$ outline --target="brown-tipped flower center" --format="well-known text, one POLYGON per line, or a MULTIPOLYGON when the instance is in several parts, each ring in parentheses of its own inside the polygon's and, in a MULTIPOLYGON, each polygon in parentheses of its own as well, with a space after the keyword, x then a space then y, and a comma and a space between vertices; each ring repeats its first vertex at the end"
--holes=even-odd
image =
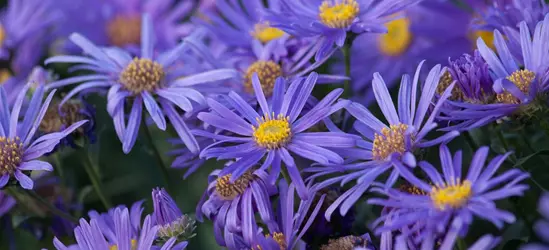
MULTIPOLYGON (((44 133, 51 133, 58 132, 67 127, 86 118, 80 111, 82 107, 82 104, 76 101, 70 101, 61 106, 61 115, 59 112, 59 105, 57 104, 49 106, 44 117, 39 126, 39 130, 44 133)), ((82 133, 82 127, 76 130, 82 133)))
MULTIPOLYGON (((526 69, 522 70, 518 70, 514 72, 509 76, 505 78, 515 84, 518 89, 525 94, 529 93, 531 83, 535 80, 535 73, 526 69)), ((505 91, 505 92, 497 95, 496 97, 497 101, 501 103, 514 104, 518 104, 521 102, 509 92, 505 91)))
POLYGON ((160 87, 162 83, 165 73, 163 67, 158 63, 149 59, 143 58, 134 58, 126 67, 121 73, 119 77, 120 83, 128 90, 134 94, 140 93, 144 91, 152 91, 160 87))
POLYGON ((284 234, 279 232, 275 232, 272 236, 273 239, 277 242, 280 247, 281 250, 283 250, 287 249, 287 243, 285 239, 285 235, 284 234))
POLYGON ((356 248, 357 247, 367 247, 368 243, 369 242, 361 237, 350 235, 351 236, 347 236, 336 239, 330 239, 328 243, 328 244, 321 246, 320 250, 352 250, 356 248))
POLYGON ((118 15, 108 23, 106 29, 110 44, 115 46, 122 47, 127 45, 136 44, 140 44, 141 34, 141 26, 142 20, 139 15, 118 15))
POLYGON ((23 145, 18 136, 13 139, 2 136, 0 138, 0 175, 13 174, 18 167, 21 163, 23 154, 23 145))
MULTIPOLYGON (((440 79, 439 83, 436 90, 437 94, 442 95, 447 88, 451 85, 454 80, 450 72, 446 71, 442 76, 440 79)), ((464 94, 458 86, 456 84, 452 90, 449 99, 455 101, 460 101, 464 99, 464 94)))
POLYGON ((249 171, 245 173, 239 178, 231 183, 230 180, 232 174, 228 174, 217 178, 215 189, 217 194, 222 198, 226 200, 231 200, 244 192, 254 178, 252 173, 253 172, 249 171))
POLYGON ((373 147, 372 152, 374 160, 384 160, 393 153, 397 153, 401 154, 406 151, 405 134, 408 127, 406 124, 400 124, 396 125, 391 125, 390 128, 383 128, 380 134, 376 133, 374 137, 373 147))
POLYGON ((271 96, 275 84, 275 80, 279 77, 283 75, 281 66, 273 61, 257 61, 248 67, 245 75, 244 84, 245 90, 249 93, 254 93, 252 82, 252 77, 254 73, 257 73, 264 95, 267 97, 271 96))

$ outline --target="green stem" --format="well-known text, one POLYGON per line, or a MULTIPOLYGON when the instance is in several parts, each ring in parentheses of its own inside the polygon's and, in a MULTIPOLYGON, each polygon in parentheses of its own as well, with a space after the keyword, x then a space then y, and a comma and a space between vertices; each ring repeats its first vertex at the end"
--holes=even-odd
POLYGON ((171 185, 169 171, 168 173, 167 167, 164 162, 162 158, 162 154, 161 153, 155 144, 152 137, 152 134, 148 126, 146 125, 145 116, 143 116, 143 126, 145 131, 145 135, 148 142, 153 151, 153 153, 157 161, 157 165, 161 172, 164 178, 164 180, 166 184, 166 189, 169 193, 173 194, 172 191, 173 190, 171 185))
POLYGON ((467 142, 471 148, 474 153, 478 147, 478 146, 475 141, 471 134, 469 132, 465 132, 467 133, 463 133, 465 134, 465 138, 467 142))
POLYGON ((283 166, 281 169, 281 173, 284 179, 285 179, 288 184, 292 182, 286 166, 283 166))
POLYGON ((503 132, 502 133, 501 129, 498 129, 497 135, 500 141, 503 145, 504 149, 507 151, 509 150, 509 146, 507 142, 504 137, 503 132))
POLYGON ((20 188, 25 194, 33 199, 41 205, 48 209, 49 212, 54 215, 58 216, 62 218, 70 221, 74 223, 78 223, 78 219, 73 217, 73 216, 59 209, 33 191, 33 190, 24 189, 20 188))
POLYGON ((466 243, 462 238, 458 238, 457 241, 457 248, 460 250, 467 250, 467 245, 466 243))
POLYGON ((112 204, 104 193, 102 188, 101 186, 101 182, 93 162, 88 152, 87 148, 83 148, 86 152, 84 158, 85 158, 84 167, 89 177, 93 187, 95 191, 102 203, 106 210, 107 210, 112 207, 112 204))
POLYGON ((55 164, 55 168, 54 168, 56 172, 57 172, 63 183, 65 183, 66 180, 65 177, 61 161, 59 157, 59 153, 54 153, 56 154, 51 155, 51 158, 54 164, 55 164))

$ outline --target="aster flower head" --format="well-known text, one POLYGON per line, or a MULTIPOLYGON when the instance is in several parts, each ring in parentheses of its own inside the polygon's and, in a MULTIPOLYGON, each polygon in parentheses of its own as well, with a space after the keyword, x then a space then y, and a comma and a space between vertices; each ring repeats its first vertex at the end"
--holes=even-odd
POLYGON ((194 236, 194 229, 196 228, 194 219, 193 219, 186 215, 184 216, 173 199, 164 189, 157 188, 152 191, 153 206, 154 210, 153 217, 154 223, 159 226, 158 235, 161 241, 165 242, 174 237, 176 238, 178 242, 186 241, 194 236))
POLYGON ((413 0, 383 1, 332 0, 293 1, 292 0, 281 0, 282 11, 269 10, 266 19, 271 25, 297 37, 318 37, 322 40, 321 45, 316 55, 316 59, 322 58, 327 52, 331 50, 334 44, 341 48, 344 45, 348 32, 358 33, 369 32, 382 33, 387 31, 383 24, 386 21, 394 14, 417 2, 413 0))
POLYGON ((67 136, 88 121, 80 121, 75 123, 61 131, 45 134, 35 139, 36 132, 55 93, 55 91, 50 92, 46 100, 42 103, 43 96, 45 91, 43 85, 37 88, 32 97, 24 114, 24 118, 20 122, 20 117, 22 106, 31 83, 29 83, 19 92, 12 109, 8 109, 8 103, 7 95, 3 87, 0 85, 0 160, 0 187, 4 187, 11 178, 15 178, 24 189, 33 189, 33 180, 28 177, 28 171, 39 170, 52 171, 53 169, 50 163, 38 160, 38 158, 51 151, 67 136))
MULTIPOLYGON (((460 56, 464 51, 469 51, 472 43, 468 37, 468 29, 462 24, 468 21, 469 17, 468 13, 454 3, 447 1, 424 1, 402 11, 394 18, 384 23, 388 33, 372 34, 364 34, 357 37, 354 41, 351 48, 351 66, 352 86, 355 91, 362 93, 366 89, 367 102, 374 101, 373 92, 370 84, 374 73, 379 72, 391 87, 404 73, 413 74, 417 64, 423 60, 427 61, 429 67, 445 62, 450 57, 460 56)), ((339 64, 337 70, 343 70, 343 64, 339 64)))
POLYGON ((478 217, 492 223, 499 228, 503 227, 504 222, 513 224, 515 217, 512 213, 498 209, 495 203, 498 200, 514 196, 520 196, 528 189, 527 185, 520 183, 530 175, 515 169, 511 169, 500 174, 496 173, 510 153, 495 157, 485 166, 489 148, 483 147, 476 151, 469 166, 467 174, 462 173, 462 152, 458 151, 453 157, 446 145, 441 145, 440 154, 442 173, 429 163, 424 161, 419 163, 419 167, 427 176, 429 180, 421 180, 400 163, 395 164, 404 179, 421 192, 415 194, 392 189, 378 188, 374 190, 386 195, 389 199, 372 198, 368 202, 372 204, 381 205, 395 210, 393 212, 379 217, 378 222, 384 221, 390 216, 398 215, 397 219, 391 220, 378 228, 378 232, 401 230, 403 227, 407 227, 404 237, 408 237, 421 230, 415 237, 416 243, 421 242, 422 246, 431 249, 437 239, 441 241, 441 249, 450 249, 454 244, 457 237, 464 237, 474 217, 478 217))
MULTIPOLYGON (((264 45, 256 41, 252 43, 253 56, 236 56, 238 58, 234 64, 237 69, 241 72, 239 82, 243 82, 242 89, 238 94, 247 95, 254 95, 254 88, 252 82, 254 74, 257 74, 264 94, 267 99, 270 99, 273 93, 276 80, 280 77, 285 78, 289 82, 307 75, 327 61, 333 53, 335 49, 330 52, 323 58, 317 61, 310 63, 312 57, 318 48, 318 45, 311 43, 302 43, 296 50, 282 56, 276 51, 276 47, 264 45)), ((320 74, 317 81, 319 83, 328 83, 341 82, 350 79, 345 76, 320 74)))
POLYGON ((32 69, 39 61, 43 53, 42 49, 47 41, 48 31, 60 18, 60 13, 53 8, 54 2, 49 0, 9 0, 6 8, 0 16, 0 60, 8 62, 11 72, 6 68, 2 69, 1 75, 9 75, 12 73, 19 75, 26 75, 30 73, 32 69))
POLYGON ((132 58, 128 52, 117 48, 104 48, 98 47, 84 37, 78 34, 71 35, 70 39, 76 44, 83 49, 88 56, 56 56, 48 59, 45 63, 79 63, 78 69, 86 69, 94 72, 88 75, 76 76, 54 82, 47 86, 51 88, 57 88, 82 82, 63 98, 61 105, 79 92, 88 91, 108 91, 107 100, 107 110, 113 118, 116 132, 123 145, 123 152, 128 153, 135 143, 142 118, 142 111, 144 106, 154 122, 162 131, 166 129, 166 115, 181 139, 190 151, 197 153, 199 149, 196 140, 173 105, 186 112, 191 112, 196 105, 205 103, 203 84, 231 78, 237 73, 231 69, 220 69, 194 74, 183 75, 186 71, 178 69, 178 60, 190 48, 196 48, 190 43, 196 43, 195 39, 188 38, 172 49, 160 54, 154 53, 155 37, 151 20, 147 14, 143 16, 140 56, 132 58), (125 102, 131 102, 131 110, 126 123, 125 102))
POLYGON ((187 22, 181 22, 190 15, 196 3, 184 1, 174 4, 172 0, 131 0, 127 1, 107 0, 99 0, 95 2, 84 0, 57 0, 57 5, 63 16, 64 24, 57 30, 57 34, 60 38, 55 49, 64 53, 75 53, 77 48, 65 38, 74 32, 78 32, 96 44, 102 46, 114 46, 137 51, 142 43, 141 37, 142 33, 143 14, 147 13, 151 18, 151 23, 156 40, 156 47, 165 50, 170 49, 177 45, 180 39, 190 34, 194 26, 187 22), (86 15, 82 15, 82 9, 86 9, 86 15))
POLYGON ((259 213, 260 218, 268 225, 272 225, 273 218, 270 197, 278 192, 276 187, 271 181, 267 173, 262 170, 248 171, 233 181, 231 181, 231 174, 221 175, 219 170, 215 170, 210 174, 208 187, 197 207, 196 215, 199 220, 204 216, 213 221, 214 227, 214 234, 219 245, 228 247, 230 249, 235 249, 238 244, 234 235, 242 235, 249 243, 253 237, 252 228, 255 223, 255 212, 259 213))
POLYGON ((284 48, 290 37, 283 31, 275 27, 271 27, 264 17, 267 10, 280 11, 280 0, 269 0, 265 6, 262 2, 254 1, 245 1, 241 4, 235 1, 223 0, 216 0, 217 12, 207 13, 205 14, 207 21, 197 20, 205 27, 218 39, 222 41, 232 48, 237 49, 252 50, 252 45, 251 41, 255 40, 270 47, 277 47, 280 52, 285 53, 284 48))
MULTIPOLYGON (((304 200, 300 200, 299 205, 294 207, 296 187, 293 183, 288 186, 285 180, 280 180, 279 185, 279 192, 278 213, 274 225, 269 228, 268 234, 257 236, 260 231, 255 231, 251 233, 257 238, 251 238, 249 242, 245 237, 245 241, 253 249, 292 250, 300 243, 303 236, 307 231, 321 208, 324 197, 323 195, 315 205, 314 199, 304 200)), ((314 196, 314 190, 308 188, 309 196, 314 196)))
POLYGON ((519 249, 524 250, 544 250, 549 249, 549 221, 548 223, 549 217, 549 194, 543 194, 539 200, 538 210, 542 217, 543 218, 535 223, 534 228, 535 232, 544 243, 534 243, 523 246, 519 249))
POLYGON ((544 95, 549 87, 549 64, 547 60, 549 52, 549 46, 546 40, 549 35, 549 14, 543 21, 538 23, 532 37, 526 22, 520 22, 520 39, 523 61, 515 60, 502 34, 498 30, 494 31, 495 46, 497 50, 497 54, 489 48, 482 39, 477 40, 477 44, 479 52, 488 65, 491 76, 494 82, 493 87, 495 94, 495 100, 491 103, 449 102, 461 110, 447 113, 448 119, 461 122, 457 127, 464 130, 478 127, 501 118, 512 115, 521 110, 527 113, 531 105, 537 105, 537 101, 544 95))
POLYGON ((326 118, 348 104, 347 100, 334 103, 342 93, 341 89, 334 90, 307 112, 302 111, 318 78, 318 74, 312 73, 305 79, 295 79, 286 90, 284 79, 280 78, 276 81, 271 103, 267 102, 257 74, 252 79, 255 95, 261 111, 256 111, 237 94, 232 91, 225 99, 238 113, 234 112, 213 99, 208 100, 211 111, 198 114, 198 118, 208 124, 235 134, 228 136, 223 136, 197 130, 196 134, 220 140, 201 151, 201 157, 224 159, 236 159, 235 163, 223 169, 220 174, 232 174, 231 181, 236 180, 265 157, 265 160, 259 169, 264 170, 271 166, 271 175, 278 177, 283 161, 302 199, 308 199, 304 183, 299 170, 291 153, 313 161, 326 164, 331 163, 343 163, 343 158, 333 151, 332 148, 348 148, 354 146, 356 137, 342 132, 304 132, 309 128, 326 118))
POLYGON ((338 175, 316 184, 316 188, 320 189, 338 182, 346 183, 357 178, 357 184, 339 197, 329 208, 325 214, 328 219, 338 206, 343 216, 361 196, 378 176, 390 170, 391 174, 386 183, 386 187, 392 187, 399 177, 398 169, 392 167, 397 163, 412 167, 416 167, 416 159, 414 154, 416 150, 433 146, 450 140, 460 134, 454 130, 436 138, 426 138, 427 134, 438 126, 434 120, 443 104, 450 94, 452 86, 446 90, 440 98, 435 99, 435 92, 441 76, 441 65, 432 68, 427 77, 418 102, 417 97, 420 71, 423 64, 419 64, 412 82, 408 75, 403 75, 398 96, 398 114, 383 78, 379 74, 375 74, 372 82, 374 93, 378 104, 389 125, 385 124, 359 103, 353 103, 346 107, 347 111, 357 119, 353 127, 364 137, 356 141, 357 148, 349 149, 341 153, 355 163, 343 165, 329 165, 310 168, 306 170, 315 173, 312 177, 334 174, 338 175))
MULTIPOLYGON (((151 217, 148 214, 141 225, 140 212, 136 227, 134 223, 136 222, 132 216, 132 212, 125 207, 121 207, 113 208, 110 212, 110 221, 112 224, 108 225, 104 224, 100 217, 91 218, 90 220, 80 219, 79 225, 74 230, 75 237, 77 244, 66 246, 56 237, 53 242, 57 250, 79 249, 118 249, 122 250, 139 249, 152 249, 157 246, 153 245, 156 238, 159 227, 153 224, 151 217)), ((175 238, 173 238, 161 246, 163 250, 175 248, 180 250, 179 245, 175 245, 175 238)))

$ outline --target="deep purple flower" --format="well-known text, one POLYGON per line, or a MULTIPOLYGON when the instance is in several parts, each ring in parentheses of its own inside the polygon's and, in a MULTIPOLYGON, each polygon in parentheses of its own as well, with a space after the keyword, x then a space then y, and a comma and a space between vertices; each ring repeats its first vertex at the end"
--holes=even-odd
POLYGON ((179 249, 174 237, 161 246, 154 246, 153 244, 156 238, 159 227, 153 224, 150 215, 147 215, 143 223, 141 223, 141 208, 138 213, 132 213, 127 207, 121 206, 110 210, 108 216, 107 214, 101 217, 93 217, 88 221, 84 219, 80 219, 80 223, 74 230, 75 238, 77 243, 74 245, 65 246, 56 236, 53 242, 56 249, 61 250, 112 249, 126 250, 135 249, 160 249, 165 250, 172 249, 179 249))
POLYGON ((270 197, 277 193, 277 189, 265 171, 261 170, 250 171, 245 173, 238 178, 231 182, 231 174, 225 175, 220 175, 221 170, 215 170, 210 174, 208 187, 197 207, 196 215, 198 220, 202 220, 203 215, 214 222, 214 234, 219 245, 228 247, 230 249, 238 249, 234 240, 234 234, 241 234, 249 242, 252 237, 252 228, 255 224, 254 214, 258 212, 262 221, 268 225, 272 225, 273 217, 270 197))
POLYGON ((509 170, 497 175, 495 174, 509 154, 497 156, 486 165, 485 164, 488 155, 489 147, 483 147, 476 151, 469 166, 467 175, 462 175, 462 152, 458 151, 453 157, 446 145, 441 145, 440 152, 442 174, 433 166, 427 162, 423 161, 419 163, 419 167, 430 180, 421 180, 412 173, 409 168, 398 162, 395 165, 405 180, 422 192, 416 193, 403 192, 395 189, 375 188, 375 191, 387 195, 389 199, 373 198, 367 201, 371 204, 381 205, 395 210, 378 218, 378 222, 386 222, 376 230, 381 232, 401 230, 402 237, 406 238, 413 236, 416 244, 420 243, 424 249, 431 249, 438 240, 441 244, 440 249, 451 249, 457 238, 465 236, 475 216, 480 218, 489 221, 499 228, 503 227, 504 222, 513 223, 516 217, 511 213, 498 209, 495 203, 498 200, 514 196, 520 196, 528 189, 527 185, 520 183, 530 175, 515 169, 509 170))
POLYGON ((231 180, 234 181, 265 157, 260 169, 271 168, 270 173, 277 179, 281 170, 281 163, 285 162, 286 168, 302 199, 308 199, 304 183, 294 159, 290 152, 307 159, 324 164, 333 163, 343 163, 343 158, 332 150, 332 148, 349 148, 354 146, 356 137, 342 132, 304 132, 311 127, 347 105, 348 101, 342 101, 334 104, 343 91, 338 89, 331 92, 314 107, 304 113, 303 109, 312 92, 318 77, 317 73, 312 73, 305 79, 295 79, 286 91, 285 82, 281 77, 276 81, 271 102, 268 103, 257 74, 253 76, 252 81, 254 92, 260 107, 261 111, 257 112, 236 93, 232 92, 224 98, 238 114, 213 99, 207 100, 212 111, 198 114, 198 118, 208 124, 235 134, 229 136, 219 135, 203 131, 196 131, 195 134, 219 140, 202 151, 201 157, 222 159, 236 159, 237 161, 221 171, 221 175, 232 173, 231 180))
MULTIPOLYGON (((293 183, 288 186, 285 180, 281 180, 279 184, 279 200, 277 216, 274 225, 269 227, 268 235, 265 235, 255 227, 252 227, 253 231, 249 233, 252 237, 248 239, 244 233, 244 241, 253 249, 286 250, 292 250, 301 243, 301 239, 307 231, 321 208, 324 197, 323 195, 315 205, 313 199, 305 200, 300 200, 299 205, 294 207, 295 200, 296 187, 293 183)), ((314 196, 314 190, 308 189, 308 196, 314 196)))
POLYGON ((386 187, 391 187, 399 179, 399 169, 392 167, 396 164, 404 164, 409 167, 416 167, 415 151, 422 148, 428 148, 449 141, 459 135, 457 131, 452 131, 435 138, 427 138, 428 133, 436 128, 437 124, 434 120, 443 104, 450 94, 451 87, 439 98, 435 100, 435 93, 441 74, 441 66, 437 65, 429 72, 418 101, 416 96, 418 92, 418 81, 422 64, 419 64, 412 82, 408 75, 404 75, 401 82, 398 98, 398 114, 384 80, 379 74, 375 74, 372 84, 375 96, 378 104, 389 125, 381 121, 362 105, 357 103, 352 103, 345 109, 358 120, 354 123, 354 127, 364 138, 356 141, 356 148, 342 149, 340 153, 349 158, 348 164, 342 165, 341 163, 307 168, 306 171, 316 173, 311 177, 336 174, 314 186, 319 189, 326 187, 338 182, 343 184, 356 179, 358 183, 340 196, 329 208, 325 214, 328 219, 339 206, 343 216, 378 177, 388 171, 392 172, 386 182, 386 187))
MULTIPOLYGON (((174 107, 174 105, 187 112, 192 112, 195 105, 190 101, 203 105, 206 101, 204 95, 208 89, 206 84, 234 77, 236 73, 233 69, 218 69, 195 74, 191 70, 193 66, 180 67, 179 60, 189 48, 202 47, 192 38, 186 39, 175 48, 160 54, 155 53, 154 46, 155 37, 152 24, 149 16, 144 14, 142 30, 141 56, 132 58, 128 52, 115 48, 104 48, 98 47, 82 36, 78 34, 71 35, 71 40, 83 49, 88 56, 58 56, 47 59, 45 63, 80 63, 79 69, 92 70, 91 74, 67 78, 50 84, 48 88, 57 88, 77 83, 83 82, 64 97, 61 105, 74 95, 83 91, 104 91, 108 89, 108 97, 107 110, 113 118, 116 132, 123 145, 123 151, 128 154, 135 143, 142 118, 142 110, 144 106, 154 122, 162 131, 166 129, 166 115, 180 137, 190 151, 198 153, 199 149, 198 144, 183 120, 174 107), (126 117, 125 103, 132 101, 130 114, 126 123, 126 117)), ((200 54, 205 51, 199 50, 200 54)))
MULTIPOLYGON (((14 74, 24 77, 29 74, 34 66, 38 64, 40 59, 44 54, 43 48, 48 41, 48 32, 60 17, 60 13, 54 8, 54 1, 48 0, 9 0, 6 8, 0 16, 0 61, 6 61, 14 74)), ((0 73, 3 77, 7 74, 11 74, 4 65, 0 73)))
POLYGON ((539 201, 538 212, 542 215, 542 219, 536 222, 534 226, 534 230, 539 237, 544 243, 532 243, 521 247, 520 250, 545 250, 549 249, 549 221, 548 223, 549 217, 549 194, 546 193, 541 196, 539 201))
MULTIPOLYGON (((364 104, 374 100, 373 91, 370 84, 374 73, 377 72, 383 76, 389 88, 395 84, 403 74, 413 74, 418 64, 423 60, 427 61, 429 67, 445 62, 450 57, 456 57, 471 49, 473 42, 468 37, 468 29, 464 23, 468 22, 469 14, 454 3, 449 1, 423 1, 423 2, 405 9, 395 19, 384 23, 388 33, 382 34, 363 34, 357 37, 353 43, 351 50, 351 66, 352 86, 356 93, 362 93, 366 91, 364 104)), ((338 72, 342 72, 344 65, 338 64, 338 72)))
POLYGON ((163 189, 155 188, 152 192, 153 206, 154 210, 153 215, 153 223, 159 226, 158 233, 159 240, 166 242, 173 237, 175 237, 177 242, 181 242, 179 245, 184 248, 187 244, 186 241, 194 236, 195 223, 194 219, 182 214, 182 213, 175 202, 167 192, 163 189))
POLYGON ((24 189, 33 189, 33 181, 26 175, 33 170, 38 170, 53 171, 52 165, 47 162, 36 159, 50 152, 67 136, 88 121, 80 121, 73 124, 64 130, 43 135, 35 140, 35 135, 55 92, 54 90, 50 93, 42 105, 44 86, 39 86, 33 94, 23 118, 20 122, 20 115, 23 103, 30 85, 30 82, 19 92, 11 112, 8 106, 7 92, 0 85, 0 155, 2 160, 0 162, 0 187, 4 187, 13 176, 24 189))
POLYGON ((388 31, 383 24, 392 18, 394 14, 419 1, 413 0, 393 0, 371 1, 341 0, 313 0, 307 1, 281 0, 281 11, 271 10, 267 12, 266 19, 272 27, 278 28, 292 35, 299 37, 315 37, 321 40, 321 44, 316 56, 317 61, 323 57, 331 50, 335 43, 339 48, 343 46, 347 37, 347 32, 360 33, 367 32, 382 33, 388 31))
POLYGON ((190 16, 195 4, 191 1, 181 1, 175 4, 173 0, 129 0, 125 1, 113 0, 99 0, 95 1, 83 0, 56 0, 56 6, 63 15, 63 25, 56 30, 60 41, 55 45, 55 50, 61 53, 78 53, 77 47, 65 38, 74 32, 78 32, 99 46, 116 46, 134 51, 138 51, 142 42, 141 38, 142 34, 141 25, 146 21, 142 18, 145 13, 150 15, 154 34, 156 38, 156 47, 164 51, 172 48, 178 44, 181 39, 191 33, 195 25, 182 21, 190 16))
POLYGON ((227 0, 216 0, 217 12, 206 13, 204 20, 197 20, 211 32, 216 38, 229 46, 232 50, 247 50, 251 52, 253 41, 258 41, 266 46, 271 48, 280 53, 287 53, 285 48, 290 36, 281 30, 270 26, 264 17, 268 9, 275 11, 280 11, 280 0, 268 0, 266 6, 260 1, 245 1, 242 5, 238 2, 227 0))
POLYGON ((488 65, 494 83, 493 88, 496 93, 495 101, 489 104, 470 102, 448 102, 461 110, 447 113, 448 120, 461 121, 459 128, 465 130, 475 128, 513 114, 529 105, 537 105, 536 102, 542 94, 546 93, 549 88, 549 63, 547 55, 549 55, 549 44, 547 40, 549 36, 549 14, 543 22, 538 23, 532 37, 525 21, 520 23, 520 38, 522 50, 523 60, 516 60, 511 53, 504 37, 498 30, 494 31, 495 43, 498 54, 491 50, 481 38, 476 42, 480 53, 488 65))

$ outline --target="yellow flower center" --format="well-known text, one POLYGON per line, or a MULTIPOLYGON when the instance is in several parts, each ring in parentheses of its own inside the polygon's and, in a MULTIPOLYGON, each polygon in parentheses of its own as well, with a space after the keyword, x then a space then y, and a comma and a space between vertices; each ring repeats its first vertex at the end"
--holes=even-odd
POLYGON ((126 67, 121 73, 119 77, 120 83, 128 90, 134 94, 140 93, 144 91, 151 91, 156 89, 161 86, 162 81, 165 75, 162 65, 149 59, 141 58, 134 58, 126 67))
POLYGON ((275 82, 277 78, 282 76, 283 74, 281 66, 273 61, 257 61, 249 66, 246 72, 244 81, 244 85, 245 89, 248 93, 253 94, 254 92, 252 81, 252 76, 256 72, 260 81, 263 92, 266 97, 269 97, 272 93, 274 88, 275 82))
POLYGON ((243 193, 249 185, 249 184, 254 178, 254 177, 251 171, 248 171, 232 183, 230 181, 232 174, 228 174, 220 177, 216 180, 216 184, 215 188, 216 192, 219 196, 225 200, 233 200, 237 196, 243 193))
POLYGON ((21 142, 19 137, 15 137, 15 139, 9 138, 0 135, 0 175, 13 174, 19 166, 21 162, 24 151, 22 142, 21 142))
MULTIPOLYGON (((436 90, 437 94, 442 95, 444 92, 452 83, 454 81, 452 76, 447 70, 441 77, 438 85, 436 90)), ((450 95, 449 100, 460 101, 464 99, 464 94, 461 89, 460 87, 456 86, 455 85, 451 92, 451 97, 450 95)))
MULTIPOLYGON (((257 119, 260 124, 258 127, 253 126, 253 136, 256 143, 260 146, 269 149, 274 149, 279 148, 285 145, 291 138, 291 130, 289 121, 289 117, 285 117, 279 114, 275 119, 271 119, 267 114, 263 117, 257 119)), ((274 117, 274 113, 271 115, 274 117)))
POLYGON ((469 199, 472 194, 471 182, 467 180, 459 184, 453 185, 435 186, 433 187, 430 195, 431 199, 434 204, 438 209, 443 210, 447 209, 448 207, 453 208, 458 208, 464 205, 469 199))
MULTIPOLYGON (((42 132, 47 133, 61 132, 62 128, 67 127, 75 123, 85 119, 84 115, 80 111, 82 107, 81 103, 77 101, 69 101, 64 104, 61 108, 61 110, 64 115, 60 115, 59 110, 59 105, 57 104, 49 106, 39 126, 39 130, 42 132)), ((83 128, 80 128, 76 131, 81 132, 83 128)))
POLYGON ((118 15, 108 23, 106 29, 107 35, 109 39, 110 45, 118 46, 120 47, 133 44, 140 44, 141 36, 141 22, 142 24, 141 16, 137 15, 118 15))
POLYGON ((411 194, 420 195, 427 195, 427 193, 421 189, 418 188, 418 187, 408 184, 403 184, 399 187, 399 191, 400 190, 407 193, 411 194))
MULTIPOLYGON (((0 72, 0 85, 3 85, 8 79, 12 77, 12 75, 10 71, 6 69, 1 69, 0 72)), ((0 42, 0 47, 1 45, 1 40, 0 42)))
POLYGON ((284 234, 283 233, 275 232, 272 236, 272 237, 278 244, 279 245, 281 250, 283 250, 287 249, 287 245, 284 234))
MULTIPOLYGON (((475 42, 477 38, 482 38, 482 39, 488 47, 495 51, 494 40, 494 36, 493 32, 484 30, 477 30, 473 32, 473 37, 475 42)), ((475 44, 474 42, 475 46, 476 46, 476 42, 475 44)))
POLYGON ((393 153, 397 153, 401 154, 406 151, 405 138, 405 133, 408 127, 406 124, 399 124, 397 125, 391 125, 390 128, 383 128, 380 134, 376 133, 374 137, 373 147, 372 152, 374 160, 384 160, 393 153))
POLYGON ((284 31, 281 30, 277 28, 271 27, 268 22, 263 22, 261 23, 255 24, 254 29, 255 30, 251 31, 251 35, 263 43, 266 43, 272 40, 277 39, 281 37, 285 34, 284 31))
POLYGON ((367 247, 369 242, 361 237, 350 235, 346 236, 335 239, 330 239, 327 244, 321 246, 320 250, 352 250, 358 247, 367 247))
MULTIPOLYGON (((522 93, 528 94, 531 84, 535 78, 535 73, 531 71, 524 69, 526 70, 518 70, 506 78, 508 80, 515 84, 519 89, 522 93)), ((505 91, 506 92, 497 95, 496 97, 498 102, 503 103, 514 104, 518 104, 521 102, 509 92, 505 91)))
POLYGON ((358 15, 360 10, 359 5, 356 0, 324 0, 319 8, 319 17, 321 22, 325 25, 331 28, 346 28, 350 26, 358 15))
POLYGON ((6 33, 4 28, 3 25, 0 24, 0 46, 2 46, 6 38, 6 33))
MULTIPOLYGON (((137 240, 133 239, 131 241, 131 250, 133 250, 137 249, 137 240)), ((109 250, 118 250, 118 246, 117 245, 113 245, 109 247, 109 250)))
POLYGON ((382 53, 388 56, 398 56, 404 53, 408 49, 410 44, 412 40, 412 34, 409 28, 410 24, 410 20, 407 18, 402 18, 393 20, 385 24, 385 25, 388 30, 389 31, 385 34, 380 35, 378 42, 378 46, 382 53))

